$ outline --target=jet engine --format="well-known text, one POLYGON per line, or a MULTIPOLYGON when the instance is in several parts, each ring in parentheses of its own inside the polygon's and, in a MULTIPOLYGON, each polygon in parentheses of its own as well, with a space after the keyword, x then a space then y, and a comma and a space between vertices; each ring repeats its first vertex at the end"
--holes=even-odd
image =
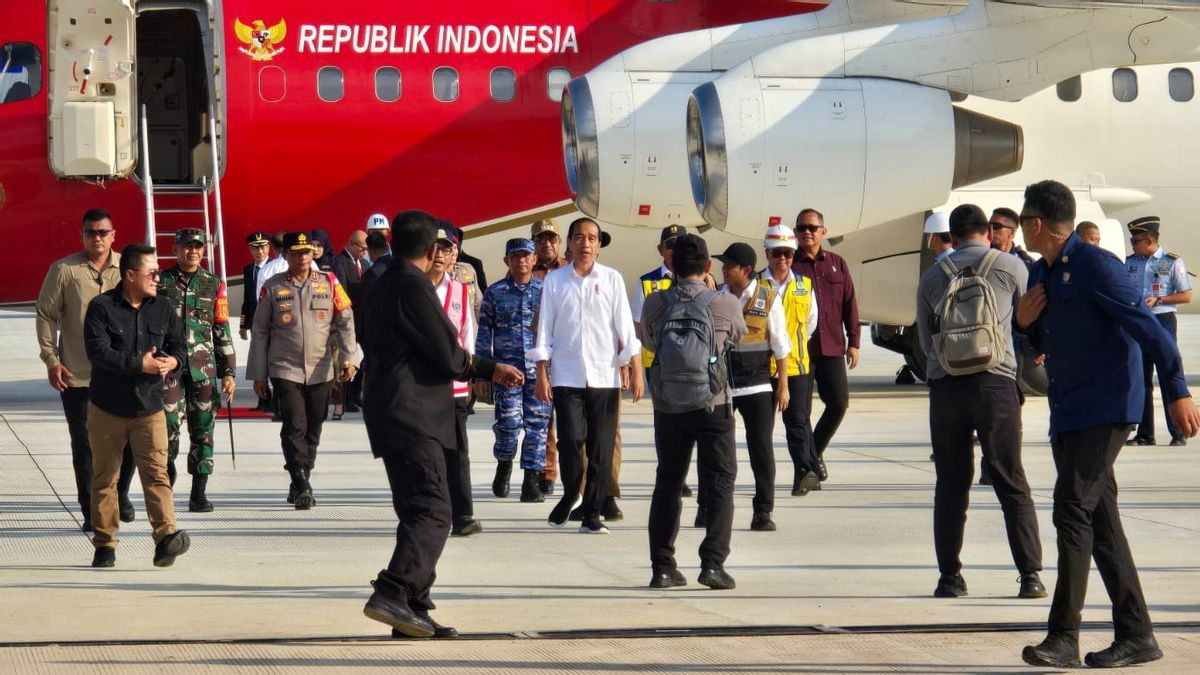
POLYGON ((757 238, 768 225, 792 222, 801 209, 812 206, 823 213, 833 235, 888 222, 898 214, 919 213, 946 202, 952 189, 1019 170, 1022 164, 1023 140, 1020 126, 954 106, 947 91, 907 82, 874 78, 752 78, 720 78, 696 87, 687 105, 687 160, 693 200, 704 221, 731 233, 757 238))

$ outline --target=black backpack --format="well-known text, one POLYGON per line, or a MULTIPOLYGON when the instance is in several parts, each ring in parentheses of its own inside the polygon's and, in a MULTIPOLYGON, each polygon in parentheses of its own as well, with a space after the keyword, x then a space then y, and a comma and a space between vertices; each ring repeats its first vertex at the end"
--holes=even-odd
POLYGON ((681 413, 702 409, 711 412, 713 398, 727 387, 728 377, 725 353, 729 344, 717 346, 713 316, 709 306, 720 293, 712 290, 705 290, 692 299, 685 298, 676 287, 662 292, 668 305, 660 320, 655 342, 652 347, 655 355, 653 365, 649 372, 649 382, 656 409, 671 413, 681 413))

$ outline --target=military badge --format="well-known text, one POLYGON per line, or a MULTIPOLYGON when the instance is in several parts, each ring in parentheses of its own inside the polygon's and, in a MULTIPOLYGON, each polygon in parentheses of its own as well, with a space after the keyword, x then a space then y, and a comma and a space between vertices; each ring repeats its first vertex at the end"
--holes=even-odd
POLYGON ((285 325, 290 325, 294 320, 294 315, 291 311, 281 313, 280 318, 281 323, 285 325))

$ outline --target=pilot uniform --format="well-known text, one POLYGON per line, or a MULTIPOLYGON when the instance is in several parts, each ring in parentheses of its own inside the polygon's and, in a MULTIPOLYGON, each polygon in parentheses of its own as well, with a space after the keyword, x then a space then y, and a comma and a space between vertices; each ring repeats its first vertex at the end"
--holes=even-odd
MULTIPOLYGON (((342 365, 358 365, 362 357, 356 343, 350 299, 334 274, 311 271, 305 280, 295 280, 285 271, 265 281, 253 324, 253 334, 246 375, 251 382, 271 379, 283 423, 280 435, 286 468, 292 479, 289 501, 302 510, 315 505, 308 480, 313 469, 332 384, 342 365), (338 364, 331 348, 331 335, 335 336, 338 364)), ((311 238, 304 232, 285 234, 284 251, 312 250, 311 238)))
MULTIPOLYGON (((1131 282, 1140 290, 1143 301, 1152 296, 1162 298, 1179 292, 1191 290, 1192 286, 1183 260, 1176 254, 1167 252, 1160 245, 1154 253, 1147 257, 1135 254, 1128 256, 1125 261, 1131 282)), ((1130 441, 1131 445, 1154 445, 1153 359, 1144 353, 1142 359, 1145 388, 1144 407, 1136 435, 1130 441)), ((1173 339, 1177 337, 1176 305, 1161 303, 1150 308, 1151 312, 1171 335, 1173 339)), ((1148 216, 1132 221, 1128 226, 1132 237, 1142 234, 1158 234, 1160 223, 1156 216, 1148 216)), ((1168 413, 1166 419, 1168 430, 1172 438, 1171 445, 1185 445, 1186 441, 1168 413)), ((1165 386, 1160 384, 1165 407, 1167 403, 1167 392, 1165 386)))
MULTIPOLYGON (((251 263, 245 266, 243 270, 243 297, 239 322, 239 331, 245 332, 249 331, 258 303, 258 295, 254 290, 259 288, 259 281, 261 273, 269 261, 265 261, 261 264, 251 263)), ((245 240, 250 247, 267 247, 270 243, 270 238, 265 232, 253 232, 245 240)), ((267 412, 271 411, 271 399, 269 398, 259 400, 256 410, 267 412)))

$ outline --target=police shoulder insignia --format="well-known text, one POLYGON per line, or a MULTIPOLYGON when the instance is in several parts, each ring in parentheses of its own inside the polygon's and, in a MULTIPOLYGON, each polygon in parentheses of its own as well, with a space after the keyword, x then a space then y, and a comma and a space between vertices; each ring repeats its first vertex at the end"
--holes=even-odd
POLYGON ((334 303, 334 308, 336 312, 340 312, 350 308, 351 302, 343 286, 339 284, 334 287, 334 295, 333 299, 334 303))
POLYGON ((1168 252, 1164 255, 1169 258, 1173 260, 1180 258, 1179 254, 1177 254, 1172 252, 1168 252))

